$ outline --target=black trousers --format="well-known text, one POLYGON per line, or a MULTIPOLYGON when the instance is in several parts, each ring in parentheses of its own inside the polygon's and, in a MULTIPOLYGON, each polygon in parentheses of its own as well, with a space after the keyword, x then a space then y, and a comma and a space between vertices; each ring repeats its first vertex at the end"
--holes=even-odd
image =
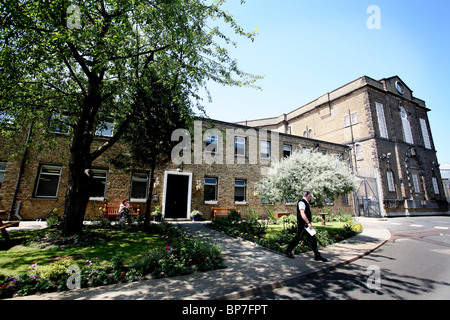
POLYGON ((293 249, 298 245, 305 234, 312 248, 315 255, 316 256, 320 256, 317 245, 317 241, 315 236, 316 235, 312 236, 305 230, 305 225, 303 225, 298 227, 296 235, 294 237, 287 247, 287 251, 292 252, 293 249))

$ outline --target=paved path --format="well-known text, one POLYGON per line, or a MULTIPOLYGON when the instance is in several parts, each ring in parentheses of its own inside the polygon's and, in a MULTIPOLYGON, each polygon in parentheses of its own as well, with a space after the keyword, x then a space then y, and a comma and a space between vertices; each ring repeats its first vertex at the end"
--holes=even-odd
POLYGON ((364 218, 357 218, 363 226, 363 231, 360 235, 339 243, 331 245, 321 250, 322 255, 328 258, 328 263, 314 261, 312 252, 299 255, 294 259, 289 259, 284 256, 265 249, 253 243, 234 238, 206 227, 203 222, 179 222, 182 227, 197 235, 210 237, 212 241, 222 246, 225 263, 228 267, 224 269, 178 277, 150 280, 126 284, 118 284, 114 285, 15 298, 13 300, 76 300, 184 300, 237 299, 251 295, 255 293, 285 285, 317 273, 323 272, 353 261, 371 252, 386 242, 390 237, 389 231, 380 225, 378 219, 364 218))

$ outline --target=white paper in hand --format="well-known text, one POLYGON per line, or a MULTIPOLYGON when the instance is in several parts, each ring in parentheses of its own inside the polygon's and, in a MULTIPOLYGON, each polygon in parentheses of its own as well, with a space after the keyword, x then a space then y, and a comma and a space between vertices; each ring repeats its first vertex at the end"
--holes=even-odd
POLYGON ((316 234, 316 230, 313 228, 311 228, 305 227, 306 231, 312 236, 314 236, 316 234))

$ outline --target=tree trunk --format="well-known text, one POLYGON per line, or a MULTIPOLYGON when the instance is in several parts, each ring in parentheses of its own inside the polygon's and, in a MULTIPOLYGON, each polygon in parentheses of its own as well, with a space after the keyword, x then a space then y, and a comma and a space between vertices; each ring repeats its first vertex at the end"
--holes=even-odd
POLYGON ((87 168, 82 164, 70 161, 69 166, 69 170, 68 187, 66 193, 63 232, 64 236, 69 236, 77 234, 81 234, 82 230, 84 217, 89 199, 89 193, 90 177, 87 168))
POLYGON ((95 115, 94 109, 98 109, 100 102, 99 98, 86 97, 84 107, 74 131, 70 148, 69 170, 68 185, 66 193, 64 218, 63 227, 63 235, 68 236, 82 233, 83 223, 84 218, 89 199, 90 193, 91 176, 90 171, 92 162, 90 150, 93 140, 93 119, 95 115))
POLYGON ((146 209, 144 215, 144 225, 148 226, 149 224, 150 226, 150 213, 152 201, 154 184, 154 172, 156 164, 156 162, 152 160, 151 166, 150 177, 149 182, 150 180, 150 184, 148 190, 148 194, 146 202, 146 209))

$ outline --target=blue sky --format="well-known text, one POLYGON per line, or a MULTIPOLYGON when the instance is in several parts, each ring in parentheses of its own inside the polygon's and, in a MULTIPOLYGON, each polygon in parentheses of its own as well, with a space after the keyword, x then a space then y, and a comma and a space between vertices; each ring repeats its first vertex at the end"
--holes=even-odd
POLYGON ((231 56, 237 58, 241 70, 266 77, 257 83, 262 89, 226 87, 212 83, 208 85, 213 99, 212 103, 205 102, 206 112, 209 117, 231 122, 277 116, 291 111, 365 74, 377 80, 397 75, 412 89, 415 97, 425 100, 427 107, 431 109, 429 120, 440 163, 450 162, 450 151, 447 140, 450 136, 450 106, 447 97, 450 92, 450 1, 386 0, 278 0, 246 0, 245 5, 240 5, 240 0, 229 0, 223 8, 230 12, 238 22, 247 32, 258 28, 258 35, 254 42, 236 37, 238 48, 230 50, 231 56), (373 14, 366 11, 371 4, 380 8, 380 29, 369 29, 366 22, 373 14))

